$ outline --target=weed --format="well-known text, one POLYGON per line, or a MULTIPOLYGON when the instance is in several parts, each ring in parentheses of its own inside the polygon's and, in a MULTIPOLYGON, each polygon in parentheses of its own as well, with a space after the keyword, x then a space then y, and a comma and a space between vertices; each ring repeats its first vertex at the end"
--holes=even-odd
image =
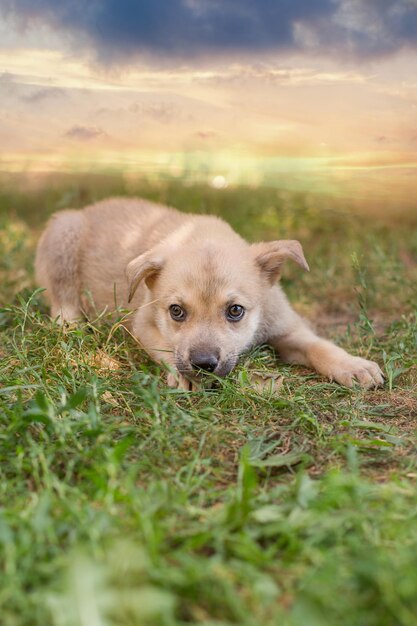
POLYGON ((0 278, 2 282, 0 318, 0 613, 3 626, 153 626, 199 625, 204 626, 306 626, 414 626, 417 619, 416 445, 417 393, 417 345, 415 235, 405 220, 396 226, 334 210, 318 210, 314 199, 270 189, 230 188, 221 192, 200 186, 185 187, 170 180, 155 186, 143 180, 127 187, 121 176, 51 179, 45 188, 1 189, 0 278), (45 305, 33 279, 34 246, 41 227, 51 212, 70 204, 75 207, 107 195, 129 192, 187 209, 223 215, 244 235, 252 239, 288 237, 302 240, 313 271, 307 276, 288 266, 284 279, 286 290, 305 315, 317 321, 325 334, 353 352, 378 360, 387 373, 387 388, 374 391, 344 389, 303 368, 281 364, 271 350, 262 346, 246 356, 234 373, 209 392, 183 393, 165 387, 160 368, 151 362, 122 327, 123 311, 117 324, 103 315, 65 330, 48 319, 45 305))

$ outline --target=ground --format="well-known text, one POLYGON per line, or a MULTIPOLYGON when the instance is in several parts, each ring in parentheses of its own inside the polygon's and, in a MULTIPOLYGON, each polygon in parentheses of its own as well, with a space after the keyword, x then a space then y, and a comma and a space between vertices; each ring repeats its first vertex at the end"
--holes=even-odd
POLYGON ((168 181, 156 183, 107 175, 0 180, 0 267, 0 381, 0 539, 1 561, 0 609, 2 626, 200 625, 209 626, 414 626, 417 622, 417 466, 417 210, 399 215, 352 214, 348 200, 285 193, 275 189, 232 188, 220 190, 168 181), (35 242, 49 214, 62 207, 81 205, 107 195, 138 194, 191 211, 220 214, 248 239, 298 238, 302 242, 312 271, 308 274, 288 265, 282 282, 293 304, 325 335, 356 354, 377 360, 386 373, 386 386, 377 390, 344 389, 303 368, 283 365, 267 347, 247 355, 233 374, 212 391, 182 393, 165 387, 159 370, 116 323, 101 317, 64 330, 52 322, 32 276, 35 242))

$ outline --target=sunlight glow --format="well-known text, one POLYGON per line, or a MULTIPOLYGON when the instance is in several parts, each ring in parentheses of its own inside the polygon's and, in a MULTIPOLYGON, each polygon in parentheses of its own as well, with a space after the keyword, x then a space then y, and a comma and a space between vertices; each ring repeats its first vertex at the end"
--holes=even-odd
POLYGON ((227 180, 224 176, 220 175, 216 175, 211 181, 211 186, 216 189, 224 189, 228 187, 228 182, 227 180))

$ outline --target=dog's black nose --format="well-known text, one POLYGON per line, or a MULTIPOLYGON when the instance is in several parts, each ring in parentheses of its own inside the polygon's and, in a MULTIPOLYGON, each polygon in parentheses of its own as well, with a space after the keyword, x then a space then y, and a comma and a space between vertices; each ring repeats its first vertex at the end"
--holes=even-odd
POLYGON ((190 362, 194 370, 203 370, 209 372, 214 372, 219 362, 219 358, 213 353, 197 352, 190 352, 190 362))

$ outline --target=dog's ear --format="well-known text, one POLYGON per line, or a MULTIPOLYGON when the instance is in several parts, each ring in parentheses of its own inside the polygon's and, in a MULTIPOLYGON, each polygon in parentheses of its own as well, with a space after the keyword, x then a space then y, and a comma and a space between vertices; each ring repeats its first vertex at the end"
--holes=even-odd
POLYGON ((137 257, 130 261, 126 268, 126 274, 129 286, 128 302, 130 303, 141 281, 144 280, 149 289, 150 288, 163 267, 164 263, 163 259, 155 254, 152 250, 137 257))
POLYGON ((251 245, 251 252, 257 265, 266 276, 271 284, 275 282, 279 279, 281 272, 281 267, 286 259, 291 259, 307 271, 309 271, 309 267, 304 255, 300 242, 293 240, 279 240, 270 242, 262 242, 251 245))

